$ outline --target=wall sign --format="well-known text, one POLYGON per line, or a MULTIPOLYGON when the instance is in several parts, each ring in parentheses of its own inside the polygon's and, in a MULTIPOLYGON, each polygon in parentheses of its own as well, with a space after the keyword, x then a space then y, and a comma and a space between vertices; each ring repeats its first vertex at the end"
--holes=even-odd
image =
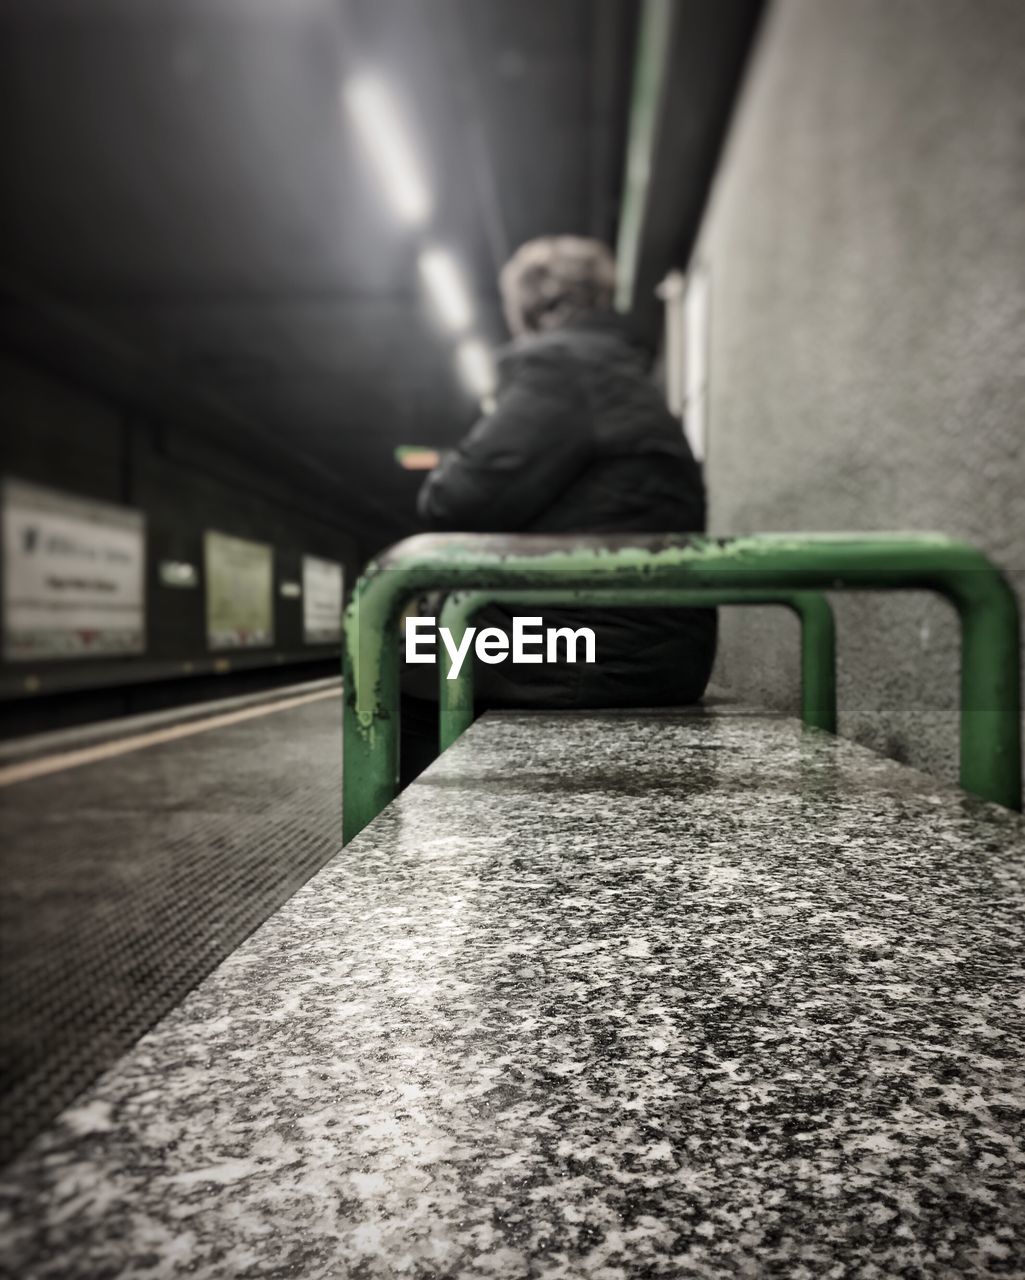
POLYGON ((167 587, 175 589, 191 589, 197 587, 199 583, 199 574, 196 566, 188 562, 171 560, 161 560, 158 566, 158 578, 161 585, 167 587))
POLYGON ((306 644, 320 644, 335 643, 341 640, 341 620, 343 593, 343 569, 341 564, 309 556, 303 556, 303 606, 304 640, 306 644))
POLYGON ((133 509, 80 498, 16 480, 3 483, 3 654, 8 661, 93 657, 142 653, 145 648, 145 527, 143 514, 133 509))
POLYGON ((274 640, 273 609, 273 552, 270 546, 207 530, 204 536, 204 557, 208 647, 212 650, 265 647, 272 645, 274 640))

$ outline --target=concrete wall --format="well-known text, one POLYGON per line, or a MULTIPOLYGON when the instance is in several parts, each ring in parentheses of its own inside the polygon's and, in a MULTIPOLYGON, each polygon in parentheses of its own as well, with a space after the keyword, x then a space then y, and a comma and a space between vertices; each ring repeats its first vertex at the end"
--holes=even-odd
MULTIPOLYGON (((711 272, 708 468, 713 531, 937 529, 967 538, 992 553, 1023 592, 1025 561, 1025 5, 1018 0, 777 0, 767 15, 695 255, 711 272)), ((956 777, 957 624, 945 603, 919 596, 839 597, 841 732, 945 777, 956 777)), ((796 624, 766 611, 725 613, 717 682, 744 697, 796 711, 796 624)))

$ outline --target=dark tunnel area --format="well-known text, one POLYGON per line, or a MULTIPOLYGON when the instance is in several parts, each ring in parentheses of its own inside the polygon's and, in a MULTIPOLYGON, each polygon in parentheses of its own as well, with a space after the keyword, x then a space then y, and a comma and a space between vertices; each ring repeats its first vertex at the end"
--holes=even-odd
MULTIPOLYGON (((236 685, 310 662, 321 675, 332 652, 303 624, 303 557, 341 567, 348 585, 369 556, 419 528, 414 499, 423 474, 403 468, 399 452, 453 447, 476 417, 477 393, 461 379, 453 342, 426 295, 416 264, 426 242, 453 255, 473 307, 472 336, 492 347, 504 339, 496 272, 517 244, 551 231, 615 238, 638 12, 631 3, 496 4, 302 1, 298 3, 46 3, 3 8, 3 144, 10 198, 0 210, 4 431, 3 474, 80 499, 131 508, 145 519, 145 646, 93 660, 103 638, 65 636, 63 652, 4 654, 1 695, 13 705, 9 732, 60 725, 63 708, 47 705, 52 692, 79 718, 163 705, 183 672, 191 689, 236 685), (367 68, 380 69, 409 117, 432 205, 423 226, 411 228, 389 208, 341 100, 344 84, 367 68), (205 617, 211 572, 207 530, 273 549, 274 605, 260 625, 214 639, 205 617), (218 648, 230 679, 212 679, 218 648)), ((688 92, 689 142, 672 181, 672 249, 680 257, 692 236, 758 6, 736 4, 688 16, 688 40, 700 37, 701 78, 688 92)), ((657 302, 644 290, 645 325, 658 333, 657 302)))

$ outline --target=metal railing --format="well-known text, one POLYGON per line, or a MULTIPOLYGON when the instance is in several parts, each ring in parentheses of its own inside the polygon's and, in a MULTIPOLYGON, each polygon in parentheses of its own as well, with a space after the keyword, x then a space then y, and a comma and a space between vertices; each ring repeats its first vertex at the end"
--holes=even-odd
POLYGON ((606 537, 444 534, 419 536, 397 544, 370 565, 358 583, 347 610, 343 650, 344 699, 343 839, 348 841, 381 811, 396 793, 399 733, 399 619, 404 605, 421 592, 469 590, 555 590, 574 593, 586 604, 586 592, 702 589, 728 591, 933 590, 951 601, 960 617, 962 644, 960 692, 960 781, 964 789, 1017 810, 1021 807, 1019 620, 1015 595, 999 570, 977 549, 938 534, 832 534, 756 535, 720 539, 681 535, 606 537))
MULTIPOLYGON (((613 606, 712 607, 732 605, 780 605, 797 615, 801 629, 801 716, 805 725, 836 733, 836 645, 834 611, 825 596, 816 592, 779 592, 633 588, 582 592, 542 590, 453 592, 446 599, 437 622, 449 631, 453 645, 460 646, 473 616, 488 604, 544 606, 549 605, 596 605, 613 606)), ((446 648, 440 655, 439 718, 439 747, 444 751, 469 727, 474 717, 474 664, 469 654, 455 675, 452 660, 446 648)))

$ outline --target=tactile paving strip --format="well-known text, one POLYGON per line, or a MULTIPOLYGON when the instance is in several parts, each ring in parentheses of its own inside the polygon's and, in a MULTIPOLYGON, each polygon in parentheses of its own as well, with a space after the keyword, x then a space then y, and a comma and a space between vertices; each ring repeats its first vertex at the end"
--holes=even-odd
POLYGON ((110 760, 6 787, 0 794, 0 845, 4 879, 0 920, 0 1163, 10 1159, 335 853, 340 843, 340 699, 332 697, 110 760))

